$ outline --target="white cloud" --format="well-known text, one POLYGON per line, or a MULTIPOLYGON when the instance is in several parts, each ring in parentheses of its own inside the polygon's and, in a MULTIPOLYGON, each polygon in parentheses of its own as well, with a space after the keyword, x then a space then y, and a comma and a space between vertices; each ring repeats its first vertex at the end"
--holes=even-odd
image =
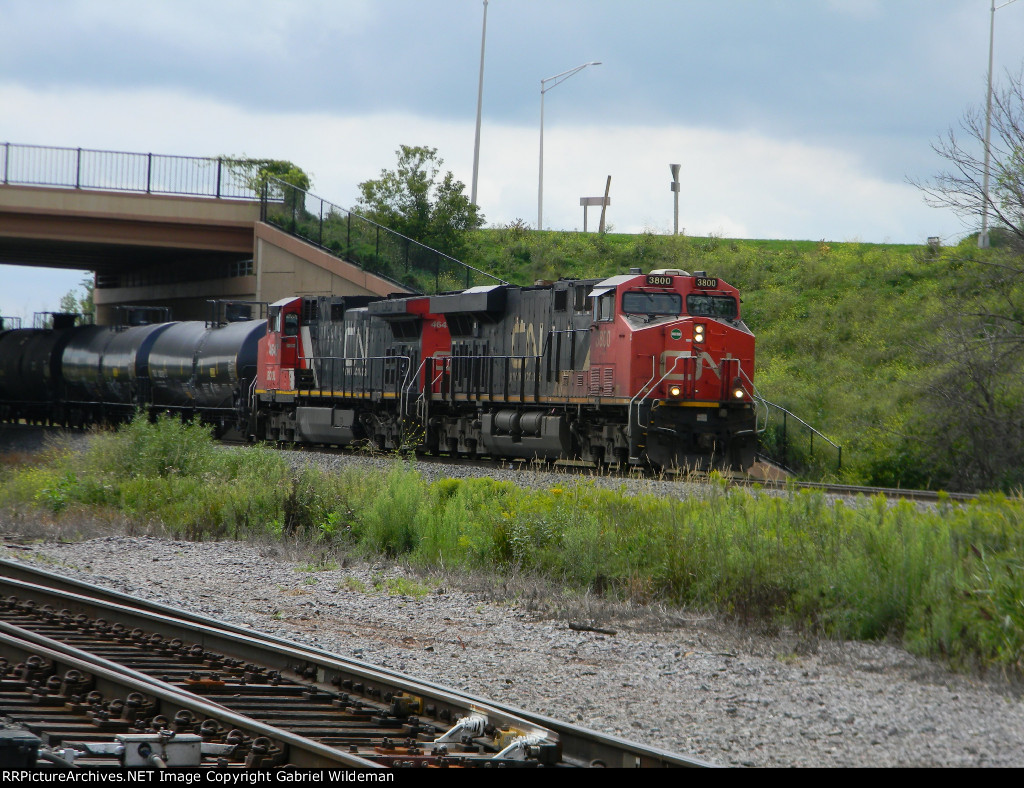
MULTIPOLYGON (((925 206, 916 188, 871 176, 855 156, 833 148, 770 138, 757 133, 681 126, 578 126, 550 124, 545 130, 545 226, 562 229, 583 228, 579 197, 603 194, 606 175, 613 175, 608 221, 620 232, 671 231, 672 215, 669 162, 682 162, 680 224, 690 235, 720 234, 724 236, 918 242, 933 234, 948 237, 961 231, 957 218, 925 206)), ((19 143, 202 156, 237 154, 290 159, 313 174, 314 192, 345 207, 355 202, 358 183, 395 164, 394 152, 401 144, 434 146, 468 190, 472 172, 473 122, 447 122, 399 113, 349 117, 326 114, 275 114, 250 112, 180 92, 143 90, 110 92, 74 90, 33 91, 0 82, 0 106, 4 106, 0 138, 19 143)), ((489 224, 505 224, 518 218, 536 224, 539 128, 488 123, 485 115, 482 136, 479 199, 489 224)), ((9 314, 22 302, 13 286, 0 291, 0 314, 9 314)), ((67 287, 53 293, 53 306, 67 287)))

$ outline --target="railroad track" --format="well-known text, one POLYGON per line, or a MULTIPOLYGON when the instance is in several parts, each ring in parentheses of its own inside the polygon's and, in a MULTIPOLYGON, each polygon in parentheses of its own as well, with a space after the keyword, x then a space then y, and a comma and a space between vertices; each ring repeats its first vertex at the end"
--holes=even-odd
MULTIPOLYGON (((503 459, 456 459, 446 456, 416 456, 417 463, 442 465, 456 463, 479 469, 492 470, 519 467, 542 471, 553 471, 586 478, 594 475, 626 479, 640 478, 694 483, 708 483, 711 474, 701 471, 680 471, 662 470, 645 472, 635 467, 623 471, 611 466, 598 469, 589 463, 570 461, 547 462, 503 459)), ((724 473, 720 477, 729 485, 748 488, 758 488, 771 490, 806 489, 845 497, 881 495, 889 499, 925 502, 936 502, 944 497, 949 500, 964 502, 978 499, 976 494, 850 485, 801 481, 794 479, 763 479, 741 474, 724 473)), ((303 447, 301 453, 322 453, 346 456, 353 456, 358 450, 348 449, 303 447)))
POLYGON ((364 663, 96 587, 18 563, 0 560, 0 712, 20 727, 11 736, 38 737, 42 758, 57 767, 185 765, 227 769, 283 767, 354 768, 413 767, 538 767, 599 766, 704 767, 710 764, 485 700, 364 663))
POLYGON ((787 480, 758 480, 736 477, 729 477, 730 483, 746 487, 758 486, 765 489, 784 490, 789 488, 815 490, 828 494, 850 497, 855 496, 870 496, 881 495, 886 498, 924 502, 937 502, 943 497, 955 501, 964 502, 977 499, 977 494, 961 493, 940 493, 936 491, 845 485, 787 480))
MULTIPOLYGON (((978 499, 976 494, 892 488, 808 482, 791 479, 761 479, 739 474, 728 474, 723 477, 730 485, 748 488, 758 487, 770 490, 803 489, 816 490, 828 494, 848 497, 881 495, 891 499, 935 503, 943 497, 951 501, 965 502, 978 499)), ((612 466, 596 469, 592 464, 574 461, 538 462, 503 458, 498 460, 455 458, 446 455, 438 456, 416 456, 416 462, 428 465, 443 465, 455 463, 482 470, 491 470, 521 467, 544 471, 553 471, 583 477, 598 475, 616 478, 638 478, 642 471, 635 467, 622 471, 612 466)), ((64 428, 5 424, 0 426, 0 438, 5 430, 30 436, 28 452, 35 450, 44 444, 39 434, 68 432, 64 428)), ((708 474, 701 472, 682 472, 658 471, 645 474, 643 478, 700 483, 708 481, 708 474)), ((347 456, 360 456, 361 450, 350 448, 303 447, 301 453, 347 456)), ((245 441, 221 440, 222 445, 233 447, 252 445, 245 441)))

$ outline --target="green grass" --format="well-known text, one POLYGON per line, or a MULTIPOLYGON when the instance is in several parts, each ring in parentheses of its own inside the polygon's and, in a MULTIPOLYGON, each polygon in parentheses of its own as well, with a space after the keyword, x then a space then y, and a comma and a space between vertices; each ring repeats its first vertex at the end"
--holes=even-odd
POLYGON ((282 502, 293 481, 281 454, 260 446, 234 452, 218 450, 206 429, 163 417, 154 424, 139 417, 117 433, 110 432, 94 435, 87 451, 59 453, 45 458, 45 463, 26 468, 5 467, 0 473, 0 506, 32 505, 59 515, 87 508, 116 510, 135 523, 160 522, 173 533, 190 538, 240 537, 278 527, 285 517, 282 502))
MULTIPOLYGON (((908 649, 965 668, 997 666, 1014 673, 1024 668, 1024 500, 994 493, 962 506, 945 497, 931 511, 874 498, 854 505, 830 504, 821 494, 803 491, 771 496, 731 489, 716 479, 685 500, 636 495, 573 479, 547 490, 527 490, 489 478, 448 479, 428 483, 409 465, 397 459, 387 474, 350 470, 332 475, 311 468, 294 475, 279 454, 265 449, 219 450, 203 430, 162 419, 155 424, 137 420, 117 434, 99 435, 84 454, 60 454, 37 466, 5 466, 0 473, 0 507, 34 508, 65 517, 105 508, 119 511, 131 522, 158 523, 172 533, 198 539, 263 535, 312 541, 321 555, 391 556, 427 569, 480 570, 536 576, 560 585, 622 599, 712 610, 746 622, 785 624, 840 638, 899 638, 908 649)), ((374 591, 420 597, 430 590, 412 580, 374 580, 374 591)), ((331 558, 299 568, 309 574, 336 566, 331 558)), ((365 584, 351 583, 346 590, 365 590, 365 584)))

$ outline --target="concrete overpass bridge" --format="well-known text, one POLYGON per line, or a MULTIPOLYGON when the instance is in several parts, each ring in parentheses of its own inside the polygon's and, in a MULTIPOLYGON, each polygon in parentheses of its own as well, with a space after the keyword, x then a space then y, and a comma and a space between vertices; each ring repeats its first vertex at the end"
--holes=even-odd
POLYGON ((96 322, 113 323, 115 306, 127 304, 169 306, 175 319, 207 319, 211 298, 269 303, 291 295, 384 295, 397 292, 431 292, 498 280, 282 181, 259 177, 253 162, 6 144, 0 145, 0 264, 91 270, 95 275, 96 322))

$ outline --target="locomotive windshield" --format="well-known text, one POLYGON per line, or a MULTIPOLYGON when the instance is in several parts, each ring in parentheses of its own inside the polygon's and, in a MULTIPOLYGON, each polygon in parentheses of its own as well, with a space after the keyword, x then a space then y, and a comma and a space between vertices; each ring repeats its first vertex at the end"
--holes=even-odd
POLYGON ((651 292, 631 291, 624 294, 622 300, 622 309, 624 314, 658 315, 680 315, 682 311, 682 299, 678 293, 666 292, 651 292))
POLYGON ((691 316, 702 317, 709 317, 733 319, 737 317, 737 306, 735 298, 731 296, 723 296, 699 294, 688 294, 687 299, 687 311, 691 316))

